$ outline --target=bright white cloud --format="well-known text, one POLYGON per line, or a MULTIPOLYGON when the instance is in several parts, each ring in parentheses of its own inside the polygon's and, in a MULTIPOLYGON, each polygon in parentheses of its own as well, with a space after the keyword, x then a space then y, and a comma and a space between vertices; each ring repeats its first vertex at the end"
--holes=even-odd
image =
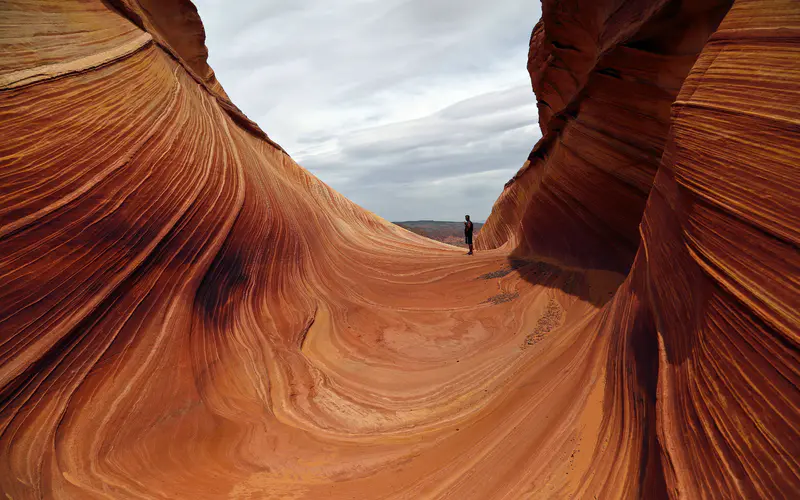
POLYGON ((538 2, 513 0, 348 0, 309 1, 297 0, 195 0, 206 29, 210 63, 232 100, 307 169, 356 202, 390 220, 438 219, 459 220, 468 212, 478 221, 485 219, 505 182, 517 171, 539 136, 534 95, 525 69, 529 34, 541 14, 538 2))

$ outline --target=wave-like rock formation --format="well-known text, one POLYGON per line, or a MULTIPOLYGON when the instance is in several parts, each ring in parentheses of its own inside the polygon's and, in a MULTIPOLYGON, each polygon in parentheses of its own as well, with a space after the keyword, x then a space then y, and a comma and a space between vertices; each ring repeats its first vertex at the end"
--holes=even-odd
POLYGON ((544 136, 502 194, 478 239, 476 257, 405 231, 358 207, 306 172, 230 101, 207 63, 202 23, 189 0, 40 0, 0 2, 0 490, 8 499, 47 498, 779 498, 800 492, 800 42, 800 5, 791 0, 608 0, 543 2, 543 18, 532 33, 529 66, 544 136))

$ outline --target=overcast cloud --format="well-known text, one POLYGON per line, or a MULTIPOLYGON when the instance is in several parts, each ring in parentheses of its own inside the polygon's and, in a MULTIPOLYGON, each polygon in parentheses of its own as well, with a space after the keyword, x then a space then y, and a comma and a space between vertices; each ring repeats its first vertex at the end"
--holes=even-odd
POLYGON ((484 221, 506 181, 518 170, 539 136, 535 100, 526 71, 527 45, 531 30, 541 14, 539 1, 523 0, 194 0, 205 25, 210 64, 234 103, 289 152, 296 161, 355 202, 389 220, 461 220, 467 212, 477 221, 484 221))

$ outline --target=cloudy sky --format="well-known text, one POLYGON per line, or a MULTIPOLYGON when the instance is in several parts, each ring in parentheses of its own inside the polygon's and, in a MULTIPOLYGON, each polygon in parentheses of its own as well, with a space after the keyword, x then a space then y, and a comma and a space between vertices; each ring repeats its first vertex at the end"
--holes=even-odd
POLYGON ((205 25, 210 64, 233 101, 303 166, 355 202, 389 220, 461 220, 468 212, 475 221, 484 221, 506 181, 516 172, 540 135, 534 98, 526 70, 527 46, 531 30, 541 14, 537 0, 194 0, 205 25))

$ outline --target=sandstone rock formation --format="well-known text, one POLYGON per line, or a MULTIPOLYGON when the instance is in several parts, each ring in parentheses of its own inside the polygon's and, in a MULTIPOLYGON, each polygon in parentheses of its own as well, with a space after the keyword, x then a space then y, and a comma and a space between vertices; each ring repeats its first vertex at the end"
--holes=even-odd
POLYGON ((230 101, 206 62, 202 23, 189 0, 34 1, 0 2, 0 490, 8 498, 778 498, 800 491, 800 260, 798 256, 800 205, 800 6, 791 0, 681 1, 544 1, 543 18, 532 34, 529 65, 544 137, 499 199, 477 242, 484 251, 469 260, 458 250, 409 233, 356 206, 298 166, 230 101))

